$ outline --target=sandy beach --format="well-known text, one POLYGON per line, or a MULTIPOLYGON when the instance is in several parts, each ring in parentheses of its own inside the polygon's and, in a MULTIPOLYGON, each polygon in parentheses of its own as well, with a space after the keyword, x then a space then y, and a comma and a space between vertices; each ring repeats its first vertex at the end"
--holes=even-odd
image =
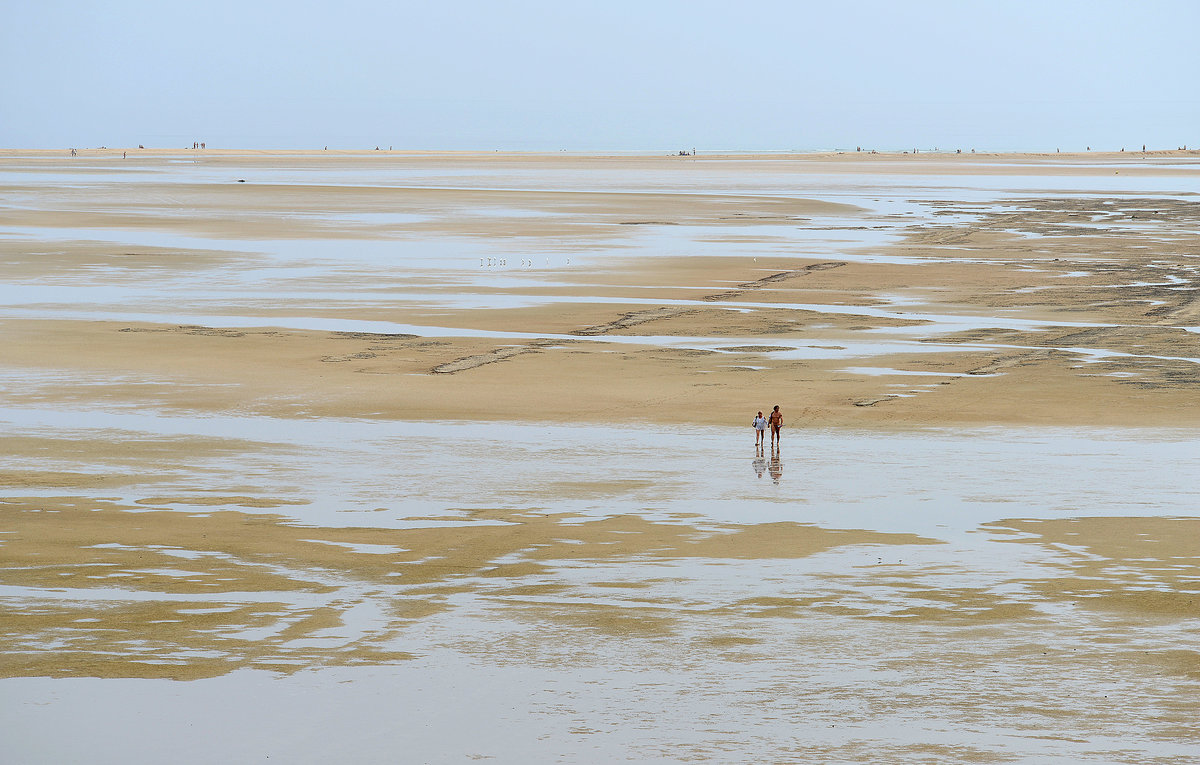
POLYGON ((1051 154, 739 154, 690 156, 106 149, 65 152, 0 151, 0 635, 0 709, 13 726, 0 758, 15 762, 393 761, 402 749, 419 761, 595 762, 601 759, 743 762, 1182 762, 1199 747, 1200 521, 1192 479, 1200 441, 1200 151, 1051 154), (749 420, 778 403, 786 416, 780 450, 755 451, 749 420), (201 716, 228 734, 219 741, 192 727, 201 716))
MULTIPOLYGON (((1036 158, 909 156, 678 158, 390 155, 201 154, 197 181, 155 179, 154 164, 177 170, 191 160, 150 155, 122 162, 109 151, 88 172, 140 176, 136 184, 107 179, 69 188, 18 184, 56 159, 7 159, 6 194, 23 201, 4 210, 3 273, 9 283, 39 286, 5 317, 6 363, 21 368, 129 376, 197 385, 207 392, 185 406, 286 415, 425 417, 432 409, 457 419, 648 421, 667 406, 679 422, 740 423, 755 397, 790 402, 792 422, 823 426, 921 426, 951 424, 1165 425, 1197 423, 1191 381, 1200 340, 1193 259, 1199 219, 1191 151, 1132 161, 1112 154, 1044 161, 1053 171, 1028 184, 1017 172, 1040 173, 1036 158), (1055 188, 1099 183, 1130 192, 1063 196, 1055 188), (889 182, 903 185, 895 211, 871 211, 889 182), (781 189, 798 178, 822 198, 786 197, 781 189), (956 186, 975 184, 967 199, 954 199, 957 188, 920 188, 932 177, 956 186), (310 167, 321 183, 295 183, 310 167), (989 193, 996 182, 1023 192, 989 193)), ((145 392, 113 385, 103 395, 140 401, 145 392)))

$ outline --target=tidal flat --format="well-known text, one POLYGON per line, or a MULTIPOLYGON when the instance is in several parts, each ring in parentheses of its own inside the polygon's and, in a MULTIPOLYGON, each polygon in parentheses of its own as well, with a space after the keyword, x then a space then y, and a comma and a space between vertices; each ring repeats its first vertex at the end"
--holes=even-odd
POLYGON ((0 153, 0 707, 8 724, 0 755, 7 762, 421 761, 1014 762, 1180 763, 1200 748, 1200 517, 1193 477, 1200 443, 1200 155, 720 155, 692 157, 209 151, 0 153), (749 420, 777 403, 786 417, 779 447, 756 448, 749 420))

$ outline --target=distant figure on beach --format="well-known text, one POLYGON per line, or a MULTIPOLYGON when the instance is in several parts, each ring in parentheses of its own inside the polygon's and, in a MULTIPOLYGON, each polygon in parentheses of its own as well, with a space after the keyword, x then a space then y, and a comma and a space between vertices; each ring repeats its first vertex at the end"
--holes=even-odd
POLYGON ((777 440, 781 441, 780 432, 783 422, 783 417, 779 406, 775 405, 768 421, 771 428, 771 442, 774 446, 777 440))
POLYGON ((756 446, 760 445, 764 442, 767 425, 767 420, 761 411, 759 411, 753 421, 753 426, 756 436, 755 442, 756 446))
POLYGON ((206 143, 205 142, 201 142, 200 144, 200 148, 203 149, 207 148, 206 147, 206 143))
POLYGON ((75 148, 71 148, 70 151, 70 156, 74 157, 77 156, 77 152, 75 148))

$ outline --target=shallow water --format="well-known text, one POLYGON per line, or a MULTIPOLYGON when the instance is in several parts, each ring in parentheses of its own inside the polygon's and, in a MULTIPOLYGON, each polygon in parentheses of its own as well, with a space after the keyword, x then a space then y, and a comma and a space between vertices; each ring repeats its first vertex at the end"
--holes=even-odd
MULTIPOLYGON (((579 300, 570 294, 551 294, 587 282, 583 271, 619 261, 671 256, 807 257, 853 262, 909 264, 923 261, 920 254, 887 250, 916 225, 961 223, 998 209, 995 204, 1029 194, 1118 195, 1152 192, 1179 199, 1200 191, 1192 175, 1072 176, 1030 173, 1019 175, 921 175, 859 172, 832 173, 760 163, 683 164, 670 170, 478 163, 464 167, 435 162, 332 164, 284 160, 281 167, 230 167, 215 158, 195 162, 115 167, 115 163, 81 162, 71 174, 54 165, 9 163, 0 179, 25 184, 0 202, 14 210, 50 208, 59 204, 45 191, 65 184, 88 193, 156 184, 143 202, 127 202, 126 211, 144 209, 138 227, 2 226, 0 239, 51 250, 58 243, 158 248, 162 268, 148 268, 144 259, 124 268, 120 258, 108 257, 46 272, 35 269, 0 277, 0 317, 164 322, 226 327, 257 326, 375 332, 406 332, 441 337, 479 336, 521 338, 523 333, 482 331, 424 320, 408 324, 377 321, 381 312, 400 308, 421 311, 525 308, 579 300), (501 217, 560 220, 567 216, 540 203, 515 201, 479 207, 435 204, 419 214, 396 210, 368 212, 338 208, 298 215, 297 220, 320 223, 323 234, 288 239, 260 238, 229 228, 218 235, 179 228, 170 188, 222 187, 234 170, 254 183, 486 189, 546 189, 558 191, 676 192, 810 198, 849 203, 867 214, 821 215, 779 222, 725 220, 721 225, 614 225, 588 236, 473 236, 423 226, 432 220, 459 225, 501 217), (971 210, 947 215, 946 198, 971 210), (188 255, 192 252, 225 254, 217 259, 188 255)), ((906 344, 909 340, 989 328, 1035 330, 1050 326, 1104 326, 1072 320, 1038 321, 998 309, 969 316, 954 308, 930 312, 910 298, 881 295, 886 305, 770 304, 745 296, 719 304, 730 311, 768 307, 923 322, 913 327, 875 330, 888 338, 847 338, 844 351, 821 353, 800 343, 785 359, 858 358, 888 353, 939 351, 938 343, 906 344)), ((591 302, 703 306, 702 300, 627 299, 599 293, 591 302)), ((605 339, 708 349, 705 338, 605 339)), ((239 217, 268 220, 273 216, 245 209, 239 217)))
MULTIPOLYGON (((0 684, 1 760, 19 762, 449 762, 486 758, 536 762, 659 761, 1180 762, 1198 750, 1197 705, 1200 569, 1194 472, 1200 437, 1193 429, 973 428, 873 432, 813 429, 790 413, 781 448, 756 451, 750 427, 632 426, 458 421, 451 407, 423 422, 209 415, 101 403, 104 386, 181 387, 159 379, 13 371, 0 375, 0 395, 28 405, 0 404, 0 508, 14 525, 33 513, 64 542, 32 549, 0 534, 0 554, 22 557, 0 585, 7 656, 48 662, 46 671, 10 664, 0 684), (68 385, 81 392, 72 403, 37 403, 38 393, 68 385), (74 550, 71 534, 100 518, 99 542, 74 550)), ((5 242, 84 242, 221 253, 152 270, 101 263, 0 279, 0 318, 82 319, 531 339, 520 333, 373 320, 380 305, 499 308, 578 299, 544 294, 544 287, 585 284, 576 266, 663 255, 780 255, 910 263, 883 249, 915 224, 966 220, 940 214, 940 199, 988 204, 1026 194, 1195 194, 1190 177, 844 175, 702 167, 669 172, 491 167, 239 168, 205 161, 119 171, 103 162, 62 169, 7 168, 0 183, 25 184, 2 204, 38 208, 57 186, 92 192, 107 185, 249 183, 738 193, 822 198, 859 205, 871 214, 741 226, 629 226, 586 240, 422 235, 423 214, 331 212, 300 221, 330 226, 329 238, 271 239, 181 232, 166 215, 139 228, 0 228, 5 242)), ((914 339, 987 328, 1106 327, 1083 321, 1041 321, 1000 311, 933 312, 903 295, 881 295, 879 306, 768 303, 740 297, 718 303, 728 310, 770 307, 923 322, 910 328, 867 330, 838 348, 770 338, 769 358, 846 359, 848 374, 914 374, 851 365, 868 356, 975 348, 914 339)), ((763 337, 536 337, 716 350, 765 343, 763 337)), ((509 206, 440 212, 470 218, 554 218, 554 212, 509 206)), ((1125 354, 1071 346, 1083 359, 1125 354)), ((672 306, 715 305, 683 299, 645 301, 672 306)))
MULTIPOLYGON (((1148 676, 1121 664, 1131 657, 1162 656, 1188 645, 1198 619, 1129 619, 1053 595, 1052 586, 1098 556, 1013 534, 1004 519, 1194 518, 1195 494, 1188 477, 1200 447, 1195 432, 1003 428, 887 434, 786 428, 780 452, 756 455, 749 430, 496 423, 190 417, 148 412, 12 408, 0 412, 5 433, 18 439, 113 443, 112 463, 10 454, 5 467, 104 473, 121 469, 120 444, 216 440, 226 447, 206 457, 190 457, 186 448, 132 485, 95 490, 96 500, 178 512, 182 518, 226 510, 287 516, 319 542, 330 527, 401 533, 394 543, 329 542, 353 559, 385 556, 422 528, 506 528, 519 513, 561 517, 557 534, 585 546, 590 524, 630 515, 681 528, 753 528, 759 523, 915 535, 894 543, 839 546, 793 557, 713 552, 691 558, 643 554, 545 560, 541 571, 501 580, 466 571, 431 586, 360 578, 351 570, 293 570, 282 560, 276 572, 322 582, 326 592, 240 591, 172 595, 128 585, 0 589, 6 608, 26 611, 66 603, 83 616, 97 608, 178 603, 179 613, 221 613, 252 604, 281 604, 287 614, 327 608, 337 616, 326 629, 280 642, 273 664, 291 664, 298 674, 245 667, 215 678, 190 681, 13 678, 0 682, 0 699, 13 731, 4 747, 18 761, 150 762, 168 747, 175 762, 207 762, 235 751, 295 761, 393 762, 399 747, 422 761, 451 762, 474 756, 581 762, 604 758, 849 761, 864 756, 1004 759, 1023 762, 1164 761, 1183 756, 1198 740, 1177 730, 1183 719, 1154 705, 1194 685, 1186 676, 1148 676), (326 653, 359 650, 365 643, 405 653, 411 658, 329 668, 326 653), (443 607, 426 617, 397 622, 392 610, 414 598, 435 598, 443 607), (255 510, 236 498, 213 505, 212 496, 245 494, 300 503, 255 510), (196 715, 223 732, 216 739, 194 729, 196 715), (1015 616, 970 617, 998 607, 1022 609, 1015 616), (510 521, 472 517, 501 508, 510 521), (320 727, 320 738, 291 733, 308 725, 320 727), (83 716, 68 738, 51 734, 83 716)), ((182 639, 167 652, 148 643, 152 660, 180 663, 239 653, 239 645, 279 640, 281 624, 225 630, 220 647, 182 639)), ((1135 588, 1159 589, 1196 565, 1194 559, 1128 563, 1135 588)), ((167 545, 168 558, 183 562, 215 554, 167 545)), ((194 568, 143 568, 141 574, 189 579, 194 568)), ((532 549, 489 561, 494 566, 519 564, 532 549)))
MULTIPOLYGON (((802 422, 786 427, 787 445, 780 447, 783 477, 756 476, 753 431, 689 426, 606 427, 549 423, 405 422, 328 418, 305 420, 209 415, 192 417, 141 411, 56 409, 0 408, 0 420, 6 435, 117 442, 164 438, 220 438, 238 444, 238 450, 189 475, 186 470, 161 491, 213 492, 218 485, 238 485, 238 472, 251 476, 259 494, 307 502, 302 511, 287 507, 270 509, 315 525, 390 525, 416 504, 446 512, 514 505, 519 507, 610 515, 634 512, 685 513, 720 522, 788 520, 861 529, 929 534, 940 528, 965 532, 998 517, 997 508, 1021 509, 1020 517, 1058 518, 1082 512, 1092 515, 1181 515, 1195 496, 1184 477, 1200 450, 1200 437, 1190 431, 1086 430, 1031 428, 933 429, 897 434, 807 430, 802 422), (926 501, 934 503, 916 515, 908 512, 926 501), (394 508, 381 515, 380 504, 394 508)), ((103 465, 56 463, 39 454, 29 462, 48 470, 95 471, 103 465)), ((113 488, 101 491, 102 496, 122 498, 113 488)), ((22 466, 11 454, 9 466, 22 466)))

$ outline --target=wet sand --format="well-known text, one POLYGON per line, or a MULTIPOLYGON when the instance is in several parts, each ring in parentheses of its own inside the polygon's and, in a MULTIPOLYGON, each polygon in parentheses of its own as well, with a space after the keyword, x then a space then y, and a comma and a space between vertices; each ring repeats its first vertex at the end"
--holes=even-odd
POLYGON ((1200 558, 1191 470, 1200 450, 1199 155, 1192 153, 1034 156, 846 155, 682 157, 186 152, 82 153, 79 158, 0 151, 0 455, 1 630, 0 703, 21 734, 0 745, 10 761, 205 762, 239 753, 297 761, 390 762, 403 750, 424 761, 498 760, 937 761, 1174 762, 1196 748, 1200 558), (749 418, 779 402, 787 418, 781 450, 755 454, 749 418), (226 738, 199 737, 191 725, 209 716, 226 738), (86 714, 90 727, 69 738, 60 733, 86 714))
MULTIPOLYGON (((450 403, 459 419, 646 421, 668 406, 680 422, 738 423, 755 404, 739 394, 791 402, 792 422, 816 426, 896 427, 951 424, 1168 425, 1196 422, 1194 371, 1200 340, 1194 257, 1200 221, 1194 168, 1173 154, 1144 162, 1092 157, 1046 163, 1054 172, 1032 180, 1005 174, 1041 165, 952 158, 653 159, 412 157, 232 156, 201 157, 194 181, 183 159, 91 160, 100 181, 62 186, 17 181, 73 166, 46 158, 6 160, 3 254, 7 364, 18 368, 133 376, 224 388, 210 407, 286 415, 421 417, 450 403), (913 189, 934 177, 943 187, 913 189)), ((130 392, 115 385, 103 395, 129 400, 130 392)))

